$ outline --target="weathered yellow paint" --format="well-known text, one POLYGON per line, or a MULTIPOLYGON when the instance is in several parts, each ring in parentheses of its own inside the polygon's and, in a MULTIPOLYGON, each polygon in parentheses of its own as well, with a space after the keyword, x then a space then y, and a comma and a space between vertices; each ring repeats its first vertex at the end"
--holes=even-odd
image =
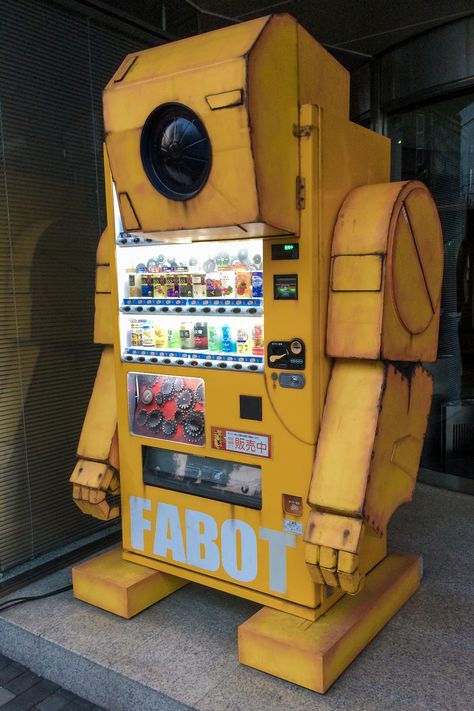
POLYGON ((269 234, 299 233, 299 212, 297 208, 295 184, 299 171, 298 140, 292 131, 299 122, 299 106, 310 100, 347 116, 348 77, 345 70, 286 14, 251 21, 134 54, 134 61, 122 66, 104 91, 104 107, 107 150, 120 201, 123 221, 127 230, 161 234, 179 230, 188 239, 215 239, 214 228, 221 227, 221 238, 241 225, 240 238, 269 234), (205 125, 213 148, 212 165, 207 185, 192 199, 181 203, 166 199, 148 181, 141 162, 139 146, 142 126, 153 110, 165 101, 184 104, 197 113, 205 125), (315 80, 312 71, 316 67, 319 80, 315 80))
POLYGON ((96 292, 103 293, 111 293, 111 271, 109 265, 99 265, 96 269, 96 292))
POLYGON ((105 345, 114 343, 114 333, 113 329, 114 317, 114 303, 110 293, 96 293, 95 296, 94 334, 94 342, 105 345))
POLYGON ((382 277, 383 261, 381 255, 338 255, 332 261, 332 274, 331 287, 333 291, 347 291, 351 292, 364 291, 380 291, 382 284, 382 277))
POLYGON ((322 511, 312 511, 309 517, 304 539, 309 543, 328 548, 332 547, 350 553, 358 553, 361 541, 361 537, 363 532, 363 520, 357 518, 329 513, 322 511))
MULTIPOLYGON (((443 258, 441 229, 435 204, 426 187, 418 181, 365 186, 357 188, 348 195, 340 210, 335 228, 332 252, 333 260, 340 255, 384 255, 385 263, 380 291, 342 290, 332 288, 330 292, 327 339, 327 354, 340 358, 360 358, 410 361, 432 361, 436 360, 443 258)), ((367 258, 360 263, 360 270, 373 269, 367 258)))
POLYGON ((393 512, 403 503, 411 500, 415 486, 419 463, 430 410, 433 384, 432 377, 421 365, 417 365, 408 377, 391 365, 387 369, 387 377, 378 426, 373 448, 373 456, 365 498, 363 516, 375 530, 381 532, 385 530, 393 512))
POLYGON ((379 410, 385 379, 385 367, 381 361, 341 361, 334 364, 329 385, 308 498, 309 503, 322 509, 352 516, 362 514, 374 440, 379 417, 379 410))
POLYGON ((76 598, 125 618, 130 618, 187 584, 185 580, 163 573, 157 572, 131 562, 123 560, 120 548, 116 548, 72 568, 73 591, 76 598))
MULTIPOLYGON (((346 122, 349 115, 350 81, 349 72, 300 25, 297 24, 299 101, 300 106, 307 105, 319 106, 334 114, 339 114, 346 122)), ((303 121, 301 125, 307 125, 303 121)))
MULTIPOLYGON (((336 513, 311 513, 308 522, 305 540, 328 546, 328 539, 321 540, 325 526, 329 528, 332 517, 339 533, 344 527, 335 514, 364 517, 377 532, 383 532, 393 512, 402 502, 410 500, 414 488, 431 401, 432 381, 431 375, 418 364, 404 374, 394 366, 378 361, 336 361, 330 382, 308 498, 309 503, 323 511, 336 513)), ((334 533, 335 547, 356 552, 340 544, 334 533)))
POLYGON ((93 390, 87 411, 77 450, 78 457, 106 462, 108 457, 114 436, 117 423, 117 417, 116 394, 114 374, 113 348, 106 347, 103 351, 93 390))
POLYGON ((321 619, 309 624, 304 624, 292 615, 267 608, 263 609, 239 626, 239 662, 320 693, 324 693, 389 620, 416 591, 420 583, 420 557, 391 554, 368 575, 363 590, 356 597, 344 596, 321 619))

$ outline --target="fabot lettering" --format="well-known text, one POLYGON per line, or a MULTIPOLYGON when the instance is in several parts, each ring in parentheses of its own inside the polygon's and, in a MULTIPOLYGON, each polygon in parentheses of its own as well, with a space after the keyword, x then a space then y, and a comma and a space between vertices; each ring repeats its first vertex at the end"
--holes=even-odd
MULTIPOLYGON (((224 521, 220 527, 211 515, 191 509, 186 509, 184 513, 185 531, 182 530, 178 507, 164 502, 158 502, 156 511, 152 511, 152 502, 148 499, 130 496, 131 539, 132 549, 139 551, 145 551, 145 536, 147 532, 153 536, 153 551, 155 555, 210 572, 218 571, 221 566, 228 575, 236 581, 248 583, 254 580, 258 573, 257 534, 249 524, 238 519, 230 518, 224 521)), ((296 548, 296 537, 292 534, 261 527, 257 530, 259 539, 268 543, 269 550, 268 579, 269 588, 272 592, 285 593, 287 586, 287 549, 296 548)))

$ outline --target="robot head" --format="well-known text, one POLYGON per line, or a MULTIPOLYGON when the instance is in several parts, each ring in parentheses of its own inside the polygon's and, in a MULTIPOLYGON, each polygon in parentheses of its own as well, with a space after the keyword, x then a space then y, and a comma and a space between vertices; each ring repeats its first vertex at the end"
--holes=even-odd
POLYGON ((214 236, 245 237, 299 233, 299 219, 295 190, 299 167, 299 140, 297 134, 299 104, 309 99, 322 105, 321 96, 309 96, 308 87, 320 87, 328 81, 327 95, 333 94, 334 82, 343 88, 337 94, 345 105, 348 85, 345 71, 289 15, 274 15, 128 55, 104 91, 104 110, 107 148, 125 230, 159 234, 162 239, 171 231, 173 239, 210 239, 214 236), (298 54, 305 50, 304 73, 299 67, 298 54), (325 76, 316 81, 318 73, 325 76))

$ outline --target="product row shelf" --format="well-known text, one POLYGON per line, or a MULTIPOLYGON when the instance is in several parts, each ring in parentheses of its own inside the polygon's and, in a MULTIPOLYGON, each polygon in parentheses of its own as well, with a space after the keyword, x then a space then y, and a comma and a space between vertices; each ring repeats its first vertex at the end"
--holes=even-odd
POLYGON ((195 368, 199 368, 256 372, 263 372, 263 356, 243 356, 236 354, 219 353, 221 354, 192 352, 164 351, 156 349, 126 348, 123 353, 122 360, 128 362, 148 363, 163 366, 177 366, 195 368))
POLYGON ((263 299, 217 299, 169 298, 165 299, 145 298, 126 298, 121 302, 120 311, 124 313, 146 313, 169 314, 178 314, 182 313, 219 315, 254 316, 263 314, 263 299))

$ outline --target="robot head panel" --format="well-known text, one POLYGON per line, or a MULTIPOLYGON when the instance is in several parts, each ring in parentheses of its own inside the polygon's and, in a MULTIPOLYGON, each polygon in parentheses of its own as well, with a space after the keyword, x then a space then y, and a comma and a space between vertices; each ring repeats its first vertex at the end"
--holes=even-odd
POLYGON ((107 148, 125 230, 160 234, 164 239, 169 232, 172 239, 209 239, 216 235, 241 238, 299 232, 299 217, 295 192, 299 166, 298 114, 301 103, 317 103, 347 113, 348 82, 345 70, 288 15, 273 15, 128 55, 104 91, 104 110, 107 148))

